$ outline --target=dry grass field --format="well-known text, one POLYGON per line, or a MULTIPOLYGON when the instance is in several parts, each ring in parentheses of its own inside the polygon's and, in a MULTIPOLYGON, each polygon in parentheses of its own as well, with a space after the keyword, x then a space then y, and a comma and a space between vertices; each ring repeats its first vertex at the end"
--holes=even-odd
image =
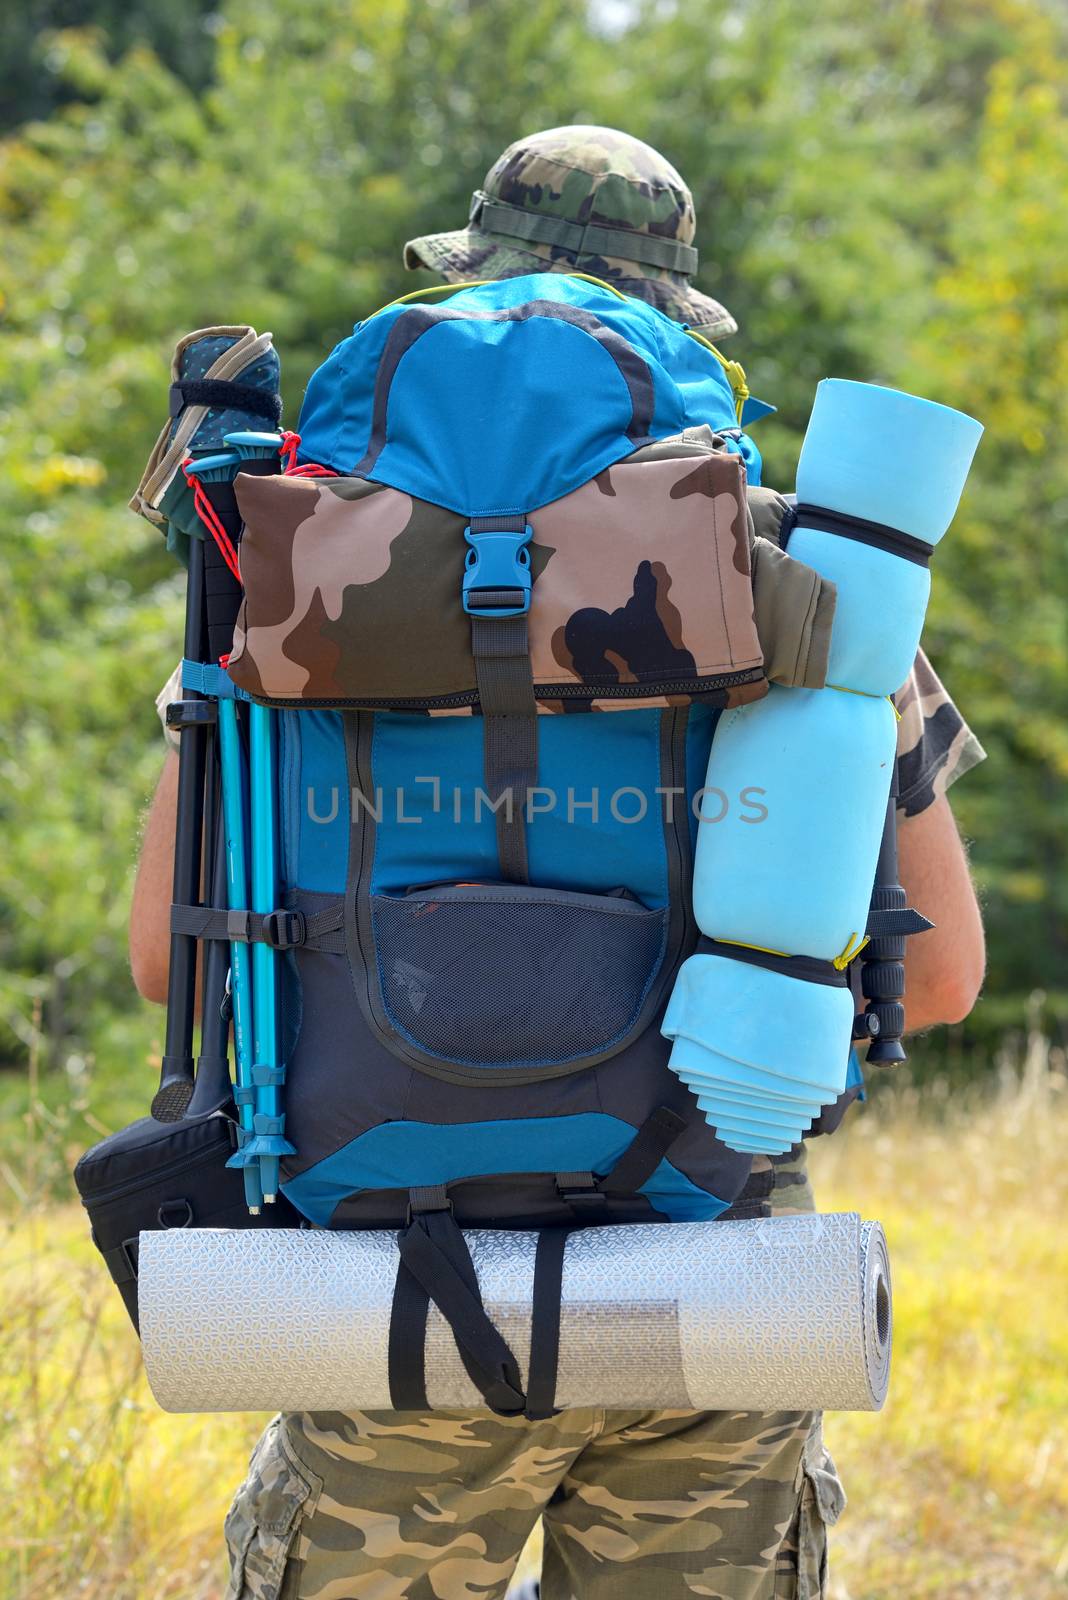
MULTIPOLYGON (((937 1090, 885 1094, 833 1141, 817 1141, 812 1155, 822 1208, 857 1209, 883 1220, 890 1240, 895 1278, 896 1342, 891 1399, 881 1416, 830 1416, 826 1432, 852 1499, 833 1545, 833 1600, 1053 1600, 1068 1594, 1068 1173, 1068 1096, 1041 1040, 1033 1039, 1024 1063, 1002 1072, 998 1087, 964 1097, 937 1090)), ((224 1588, 218 1527, 262 1418, 171 1417, 157 1411, 141 1375, 136 1341, 89 1242, 80 1209, 69 1201, 42 1198, 34 1184, 47 1127, 31 1114, 19 1157, 0 1161, 5 1197, 0 1268, 0 1486, 6 1513, 0 1525, 0 1598, 16 1600, 218 1600, 224 1588)))

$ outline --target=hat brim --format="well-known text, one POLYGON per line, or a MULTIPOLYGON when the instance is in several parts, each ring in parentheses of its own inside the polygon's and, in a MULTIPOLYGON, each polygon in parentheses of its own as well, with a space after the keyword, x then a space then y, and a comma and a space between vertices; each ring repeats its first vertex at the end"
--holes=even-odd
MULTIPOLYGON (((558 247, 536 244, 529 248, 520 248, 473 227, 419 237, 405 243, 404 264, 408 269, 425 268, 436 272, 450 282, 508 277, 546 270, 576 271, 576 262, 558 247)), ((709 339, 722 339, 738 331, 736 320, 718 301, 694 288, 689 280, 676 273, 661 272, 658 276, 636 275, 633 264, 615 258, 582 262, 582 269, 605 279, 617 288, 656 307, 667 315, 709 339)))

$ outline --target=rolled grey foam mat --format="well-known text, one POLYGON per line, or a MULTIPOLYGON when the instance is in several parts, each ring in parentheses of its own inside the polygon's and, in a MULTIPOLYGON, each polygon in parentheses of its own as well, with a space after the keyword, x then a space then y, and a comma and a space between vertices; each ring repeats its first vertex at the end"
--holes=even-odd
MULTIPOLYGON (((730 1222, 588 1228, 568 1238, 564 1265, 557 1405, 568 1407, 764 1410, 877 1410, 888 1388, 891 1342, 891 1289, 886 1242, 881 1226, 849 1213, 730 1222)), ((386 1348, 398 1255, 393 1233, 278 1230, 175 1230, 141 1234, 139 1284, 140 1325, 147 1376, 158 1403, 169 1411, 354 1410, 390 1407, 386 1348)), ((466 1234, 485 1305, 527 1375, 536 1233, 474 1230, 466 1234)), ((436 1409, 484 1405, 460 1361, 449 1327, 432 1305, 426 1345, 427 1393, 436 1409)))

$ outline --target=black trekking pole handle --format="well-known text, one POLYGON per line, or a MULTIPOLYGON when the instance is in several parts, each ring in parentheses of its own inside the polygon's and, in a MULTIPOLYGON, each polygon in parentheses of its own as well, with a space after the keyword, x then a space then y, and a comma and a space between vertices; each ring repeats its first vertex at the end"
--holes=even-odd
MULTIPOLYGON (((188 1111, 189 1116, 204 1116, 228 1106, 233 1097, 228 1050, 230 1025, 227 985, 230 964, 230 948, 224 940, 206 939, 203 943, 201 997, 201 1026, 200 1053, 197 1059, 194 1092, 188 1111)), ((205 866, 211 865, 210 881, 205 885, 205 903, 216 909, 225 909, 227 905, 226 872, 226 837, 222 813, 220 776, 215 751, 210 751, 206 777, 205 826, 205 866)))
POLYGON ((897 837, 897 777, 895 768, 882 836, 868 922, 869 941, 861 957, 861 990, 867 1005, 854 1024, 854 1039, 870 1041, 866 1061, 873 1066, 898 1064, 908 1059, 902 1041, 905 1025, 905 939, 912 934, 930 929, 934 924, 907 905, 907 895, 899 880, 897 837))
MULTIPOLYGON (((175 905, 197 905, 200 900, 204 790, 209 726, 213 723, 215 706, 195 692, 183 690, 182 699, 167 709, 168 726, 181 729, 172 896, 175 905)), ((198 941, 190 935, 171 933, 165 1042, 159 1087, 152 1102, 151 1113, 158 1122, 179 1121, 187 1111, 194 1089, 193 1041, 198 941)), ((188 660, 203 661, 206 648, 206 626, 203 540, 194 537, 190 544, 183 653, 188 660)))

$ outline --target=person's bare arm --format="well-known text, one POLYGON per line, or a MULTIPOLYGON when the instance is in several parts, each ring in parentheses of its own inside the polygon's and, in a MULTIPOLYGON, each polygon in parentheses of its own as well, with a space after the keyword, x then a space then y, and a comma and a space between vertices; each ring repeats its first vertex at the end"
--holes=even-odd
POLYGON ((943 794, 920 814, 899 819, 898 835, 900 880, 910 904, 936 924, 931 931, 912 936, 906 942, 906 1028, 910 1034, 940 1023, 960 1022, 970 1013, 978 997, 985 972, 985 944, 980 911, 963 846, 949 802, 943 794))
POLYGON ((178 756, 174 750, 169 750, 147 817, 132 900, 129 933, 131 970, 136 987, 144 998, 162 1004, 166 1001, 170 938, 169 923, 172 888, 178 769, 178 756))

